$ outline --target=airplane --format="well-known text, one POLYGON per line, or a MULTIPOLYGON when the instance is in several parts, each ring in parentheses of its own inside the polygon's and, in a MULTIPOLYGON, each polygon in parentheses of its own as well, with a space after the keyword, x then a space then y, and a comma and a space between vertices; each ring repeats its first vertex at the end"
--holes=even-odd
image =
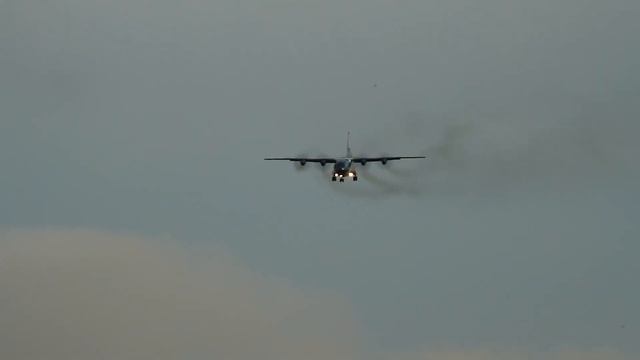
POLYGON ((355 164, 360 164, 364 166, 366 163, 373 162, 381 162, 384 166, 389 161, 404 159, 422 159, 427 157, 425 156, 394 156, 372 157, 353 157, 350 145, 350 132, 347 132, 346 156, 340 158, 318 157, 320 158, 297 157, 273 157, 263 159, 265 160, 281 160, 295 162, 299 162, 301 166, 305 166, 307 162, 320 163, 320 165, 324 167, 327 163, 333 163, 334 165, 331 180, 334 181, 344 182, 347 177, 351 178, 354 181, 358 181, 358 177, 357 172, 354 167, 355 164))

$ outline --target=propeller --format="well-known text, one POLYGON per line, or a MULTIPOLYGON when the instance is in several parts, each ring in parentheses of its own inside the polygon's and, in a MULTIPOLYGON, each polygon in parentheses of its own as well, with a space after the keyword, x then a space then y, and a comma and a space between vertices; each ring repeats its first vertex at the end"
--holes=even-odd
MULTIPOLYGON (((301 171, 305 169, 306 163, 304 162, 294 162, 294 167, 297 171, 301 171)), ((299 154, 295 156, 297 157, 309 157, 308 154, 304 153, 303 154, 299 154)))
MULTIPOLYGON (((318 157, 323 158, 327 158, 328 156, 324 153, 320 153, 318 156, 318 157)), ((328 164, 325 162, 319 162, 320 166, 324 167, 328 164)))
POLYGON ((381 162, 381 163, 383 166, 387 165, 388 161, 388 160, 385 158, 390 156, 389 155, 388 153, 384 153, 379 156, 383 158, 381 162))

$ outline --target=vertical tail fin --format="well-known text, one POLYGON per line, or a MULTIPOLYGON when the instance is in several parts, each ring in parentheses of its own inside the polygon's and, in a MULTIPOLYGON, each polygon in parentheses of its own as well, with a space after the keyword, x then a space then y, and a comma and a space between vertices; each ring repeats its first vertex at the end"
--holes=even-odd
POLYGON ((350 157, 351 159, 352 155, 350 144, 350 131, 348 131, 347 134, 347 138, 346 155, 349 159, 350 157))

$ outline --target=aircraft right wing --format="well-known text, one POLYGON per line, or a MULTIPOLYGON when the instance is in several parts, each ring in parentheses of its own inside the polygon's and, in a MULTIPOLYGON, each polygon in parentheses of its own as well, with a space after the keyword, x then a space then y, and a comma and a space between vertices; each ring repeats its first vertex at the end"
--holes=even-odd
POLYGON ((356 157, 351 160, 355 163, 359 163, 363 164, 369 162, 381 162, 386 165, 387 161, 406 159, 422 159, 427 157, 425 156, 386 156, 382 157, 356 157))

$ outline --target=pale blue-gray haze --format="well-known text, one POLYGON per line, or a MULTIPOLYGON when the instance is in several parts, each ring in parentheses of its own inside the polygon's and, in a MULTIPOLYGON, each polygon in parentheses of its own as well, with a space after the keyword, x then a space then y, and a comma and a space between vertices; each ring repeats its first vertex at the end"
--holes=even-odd
POLYGON ((0 0, 0 359, 465 359, 637 359, 640 353, 639 219, 640 93, 640 2, 630 0, 448 1, 125 0, 0 0), (382 166, 369 164, 358 183, 334 184, 318 166, 263 161, 264 156, 343 156, 347 130, 351 130, 354 155, 427 155, 427 159, 382 166))

